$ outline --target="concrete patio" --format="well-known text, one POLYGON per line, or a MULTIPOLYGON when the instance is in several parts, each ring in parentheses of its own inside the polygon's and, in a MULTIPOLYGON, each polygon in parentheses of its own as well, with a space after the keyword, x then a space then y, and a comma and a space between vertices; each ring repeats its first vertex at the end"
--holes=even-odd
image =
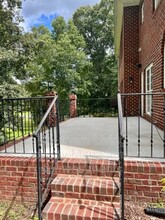
MULTIPOLYGON (((118 119, 114 117, 110 118, 101 118, 83 117, 81 118, 76 118, 70 119, 60 124, 61 150, 61 157, 70 158, 84 158, 88 157, 93 158, 106 158, 111 159, 118 158, 118 119)), ((151 124, 145 120, 141 118, 140 121, 140 156, 147 160, 151 153, 151 124)), ((128 155, 136 157, 138 156, 138 121, 137 117, 128 117, 128 155)), ((153 127, 153 157, 163 157, 163 132, 154 126, 153 127)), ((25 154, 23 154, 23 148, 21 142, 16 145, 17 152, 22 156, 32 156, 32 138, 25 139, 25 154)), ((8 153, 12 155, 14 152, 14 147, 12 146, 6 149, 8 153)), ((1 156, 5 152, 1 151, 1 156)), ((48 149, 48 143, 46 144, 48 149)), ((49 150, 45 150, 48 152, 49 150)))

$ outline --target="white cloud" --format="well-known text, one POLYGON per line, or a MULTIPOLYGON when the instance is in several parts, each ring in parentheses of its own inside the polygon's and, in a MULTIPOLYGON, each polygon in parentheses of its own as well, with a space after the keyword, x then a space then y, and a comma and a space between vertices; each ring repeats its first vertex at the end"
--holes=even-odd
POLYGON ((93 5, 101 1, 99 0, 25 0, 24 2, 23 0, 22 14, 24 18, 25 22, 23 25, 25 29, 26 29, 33 25, 41 15, 44 15, 48 17, 55 14, 63 16, 66 20, 67 20, 72 17, 73 13, 77 10, 76 9, 82 6, 89 5, 93 5))

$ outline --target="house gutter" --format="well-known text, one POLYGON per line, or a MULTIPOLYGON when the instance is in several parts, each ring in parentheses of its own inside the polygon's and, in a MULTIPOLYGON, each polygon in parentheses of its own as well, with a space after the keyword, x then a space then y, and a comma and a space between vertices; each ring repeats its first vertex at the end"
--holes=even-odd
POLYGON ((123 20, 123 12, 124 7, 133 6, 139 5, 141 0, 114 0, 115 2, 114 17, 115 23, 114 21, 115 31, 114 29, 115 33, 115 54, 117 58, 119 56, 119 52, 120 46, 121 36, 123 20))

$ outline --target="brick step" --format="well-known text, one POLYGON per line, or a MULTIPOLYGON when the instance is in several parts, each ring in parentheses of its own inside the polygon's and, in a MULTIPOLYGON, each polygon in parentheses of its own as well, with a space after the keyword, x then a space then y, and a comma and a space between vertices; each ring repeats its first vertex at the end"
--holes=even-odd
POLYGON ((105 219, 112 220, 119 220, 119 203, 100 202, 91 200, 75 199, 52 197, 48 203, 47 204, 42 213, 43 220, 68 220, 66 219, 73 220, 107 220, 105 219))
POLYGON ((119 165, 118 160, 114 160, 100 159, 99 160, 95 159, 89 159, 91 158, 83 159, 69 158, 65 158, 58 162, 56 169, 56 173, 59 174, 65 174, 84 175, 105 176, 118 177, 119 175, 118 171, 119 169, 119 165))
POLYGON ((51 185, 51 190, 52 196, 55 196, 68 198, 87 199, 101 201, 107 201, 114 202, 112 201, 118 202, 119 200, 119 187, 118 189, 119 182, 118 178, 106 177, 88 176, 72 175, 60 174, 56 176, 51 185))

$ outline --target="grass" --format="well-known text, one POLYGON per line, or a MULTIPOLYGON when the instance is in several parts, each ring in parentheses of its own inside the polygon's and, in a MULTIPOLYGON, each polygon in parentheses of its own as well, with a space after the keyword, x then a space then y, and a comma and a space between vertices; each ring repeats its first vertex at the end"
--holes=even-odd
POLYGON ((1 129, 0 134, 0 144, 3 144, 5 140, 9 142, 15 140, 17 140, 21 138, 32 134, 34 129, 35 129, 34 121, 32 117, 31 112, 25 111, 23 111, 21 115, 20 111, 19 113, 15 112, 14 126, 11 124, 7 123, 4 128, 1 129))
POLYGON ((0 201, 0 220, 37 220, 39 219, 35 216, 34 215, 35 211, 35 207, 30 204, 28 204, 17 202, 11 203, 13 202, 7 201, 0 201))

